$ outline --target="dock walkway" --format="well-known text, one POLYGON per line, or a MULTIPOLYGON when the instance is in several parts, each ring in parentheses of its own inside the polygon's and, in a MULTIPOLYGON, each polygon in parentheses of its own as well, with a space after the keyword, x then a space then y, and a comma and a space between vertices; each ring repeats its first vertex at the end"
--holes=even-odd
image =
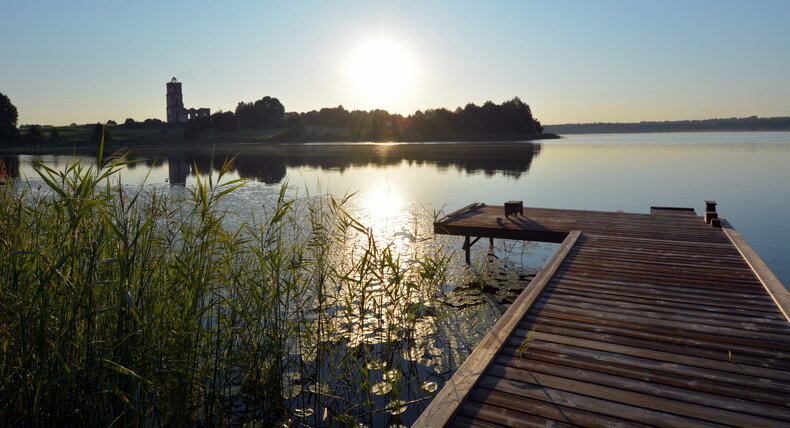
POLYGON ((465 236, 467 250, 475 237, 561 242, 559 249, 468 358, 416 422, 415 426, 568 426, 572 425, 679 426, 790 426, 790 294, 726 220, 718 219, 719 228, 707 223, 691 209, 653 207, 650 214, 524 208, 524 216, 505 217, 503 207, 473 204, 434 223, 435 232, 465 236))

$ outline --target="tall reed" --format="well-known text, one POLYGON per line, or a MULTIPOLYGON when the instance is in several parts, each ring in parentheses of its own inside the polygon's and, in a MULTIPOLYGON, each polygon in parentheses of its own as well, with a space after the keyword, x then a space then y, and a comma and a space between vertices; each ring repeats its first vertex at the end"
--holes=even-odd
POLYGON ((184 197, 146 185, 130 186, 122 183, 118 172, 126 164, 122 155, 91 165, 77 162, 60 171, 38 163, 39 189, 24 181, 4 187, 0 196, 0 397, 0 419, 10 424, 32 426, 89 425, 233 425, 247 422, 320 425, 397 422, 403 410, 430 397, 435 389, 424 374, 426 350, 434 346, 423 339, 445 310, 434 299, 443 292, 450 256, 439 247, 423 246, 406 262, 392 243, 380 244, 373 231, 352 217, 345 208, 348 200, 329 197, 288 199, 284 185, 275 203, 263 214, 237 213, 227 208, 226 200, 244 182, 226 179, 231 160, 220 167, 218 177, 199 175, 184 197), (249 219, 241 222, 227 221, 240 216, 249 219))

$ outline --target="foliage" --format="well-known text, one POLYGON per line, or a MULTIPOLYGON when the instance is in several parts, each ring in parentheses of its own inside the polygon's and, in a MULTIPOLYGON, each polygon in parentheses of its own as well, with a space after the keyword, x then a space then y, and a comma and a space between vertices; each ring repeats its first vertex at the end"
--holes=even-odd
POLYGON ((342 105, 335 108, 324 108, 319 111, 311 111, 300 115, 304 124, 310 126, 342 127, 348 129, 351 140, 396 141, 415 141, 437 139, 461 139, 473 136, 493 137, 514 135, 523 137, 537 135, 543 133, 543 127, 533 116, 529 106, 517 97, 498 105, 490 101, 480 106, 471 103, 454 111, 443 108, 416 112, 406 117, 383 110, 361 111, 346 111, 342 105))
POLYGON ((128 118, 124 121, 124 125, 132 125, 136 124, 135 120, 132 118, 128 118))
POLYGON ((211 115, 211 127, 217 131, 227 132, 228 131, 234 131, 238 129, 239 124, 237 119, 233 112, 230 111, 226 112, 221 111, 216 112, 211 115))
POLYGON ((223 178, 233 162, 224 162, 217 177, 200 178, 180 196, 170 191, 122 186, 115 173, 127 162, 117 154, 95 166, 76 163, 59 172, 39 163, 35 168, 45 189, 36 192, 33 186, 7 186, 0 194, 0 381, 0 419, 9 426, 183 426, 252 425, 271 426, 290 417, 302 425, 370 423, 379 414, 431 398, 405 356, 426 354, 429 345, 415 341, 413 331, 431 327, 425 322, 444 281, 442 253, 415 254, 414 264, 402 264, 390 246, 379 246, 368 229, 345 213, 346 200, 322 199, 299 202, 285 198, 285 185, 268 215, 230 228, 225 220, 238 214, 223 208, 223 199, 243 183, 223 178), (417 391, 414 403, 400 403, 400 391, 417 391), (303 408, 316 409, 312 418, 303 408))
POLYGON ((63 138, 57 128, 53 126, 50 131, 49 142, 52 143, 58 143, 63 141, 63 138))
POLYGON ((25 144, 30 145, 37 145, 42 144, 46 142, 46 138, 43 131, 42 127, 39 125, 31 125, 28 129, 27 133, 24 136, 24 140, 25 144))
POLYGON ((183 138, 188 141, 192 142, 198 140, 200 136, 199 126, 197 122, 193 118, 186 123, 183 134, 183 138))
POLYGON ((752 116, 740 118, 719 118, 700 120, 663 121, 647 121, 628 123, 575 123, 569 124, 547 125, 548 132, 573 134, 580 133, 635 133, 658 132, 700 132, 723 131, 790 131, 790 117, 775 117, 765 118, 752 116))
POLYGON ((11 145, 18 142, 20 136, 17 126, 18 116, 18 112, 16 108, 5 94, 0 93, 0 146, 5 145, 11 145))
POLYGON ((107 143, 112 141, 112 137, 110 127, 101 123, 97 123, 92 129, 89 139, 89 142, 93 144, 98 144, 102 142, 107 143))
POLYGON ((248 103, 241 102, 236 106, 235 115, 239 122, 240 126, 247 128, 270 128, 282 126, 284 119, 285 109, 281 102, 276 98, 266 96, 261 99, 254 102, 248 103))

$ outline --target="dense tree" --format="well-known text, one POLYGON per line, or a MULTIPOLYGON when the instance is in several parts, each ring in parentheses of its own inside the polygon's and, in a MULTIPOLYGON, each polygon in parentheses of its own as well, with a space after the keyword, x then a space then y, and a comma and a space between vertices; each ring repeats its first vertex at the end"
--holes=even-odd
POLYGON ((35 145, 42 144, 47 141, 42 128, 40 125, 31 125, 28 129, 27 133, 24 136, 24 141, 26 145, 35 145))
POLYGON ((234 131, 238 129, 238 120, 232 111, 224 112, 220 110, 211 115, 211 125, 213 129, 224 132, 229 131, 234 131))
POLYGON ((188 120, 187 124, 191 123, 194 128, 199 132, 204 132, 210 130, 212 125, 211 118, 208 116, 199 116, 188 120))
POLYGON ((93 128, 91 134, 89 138, 90 143, 99 144, 102 140, 106 143, 110 142, 112 138, 109 126, 103 125, 101 123, 97 123, 93 128))
POLYGON ((105 123, 108 125, 117 125, 117 122, 113 120, 109 120, 105 123))
POLYGON ((286 128, 291 129, 296 129, 300 130, 300 131, 304 129, 304 122, 300 114, 296 113, 286 113, 285 118, 285 124, 286 128))
POLYGON ((480 106, 471 103, 462 108, 458 108, 453 111, 443 108, 418 111, 406 117, 381 110, 347 112, 342 106, 304 113, 300 115, 306 126, 338 127, 348 129, 348 137, 357 140, 419 140, 464 138, 473 136, 481 138, 501 136, 508 138, 541 134, 543 129, 539 122, 533 118, 530 107, 517 97, 498 105, 489 101, 480 106))
POLYGON ((198 140, 200 136, 199 123, 195 119, 191 119, 186 123, 183 134, 183 138, 188 141, 194 141, 198 140))
POLYGON ((49 142, 52 143, 57 143, 62 141, 63 139, 59 131, 56 127, 53 126, 50 132, 49 138, 49 142))
POLYGON ((266 96, 261 99, 252 103, 247 103, 241 102, 236 106, 235 115, 242 127, 249 128, 264 128, 281 127, 284 121, 285 109, 281 102, 276 98, 266 96))
POLYGON ((132 118, 128 118, 124 121, 124 125, 126 125, 128 126, 136 124, 135 120, 132 118))
POLYGON ((0 92, 0 146, 5 145, 11 145, 19 141, 19 132, 17 128, 18 112, 15 106, 11 102, 9 98, 0 92))

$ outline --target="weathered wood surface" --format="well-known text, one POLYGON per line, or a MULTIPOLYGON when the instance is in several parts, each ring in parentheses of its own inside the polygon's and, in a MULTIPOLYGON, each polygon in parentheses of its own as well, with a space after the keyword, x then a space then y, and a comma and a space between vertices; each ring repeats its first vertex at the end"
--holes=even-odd
POLYGON ((790 324, 787 317, 790 294, 725 219, 720 229, 712 227, 691 211, 652 206, 651 215, 524 208, 526 221, 511 217, 500 227, 495 220, 504 217, 503 207, 477 206, 434 224, 438 233, 501 237, 507 231, 518 236, 568 238, 534 285, 527 288, 420 417, 415 426, 556 426, 589 425, 660 426, 790 426, 790 324), (489 229, 489 234, 469 233, 489 229))

